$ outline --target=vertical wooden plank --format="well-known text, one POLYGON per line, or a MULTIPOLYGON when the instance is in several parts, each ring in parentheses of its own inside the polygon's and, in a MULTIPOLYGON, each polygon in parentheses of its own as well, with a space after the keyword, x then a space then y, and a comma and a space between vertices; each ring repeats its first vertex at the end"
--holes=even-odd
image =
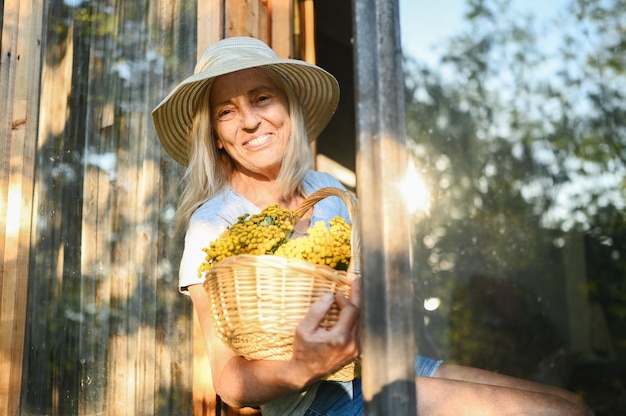
POLYGON ((2 241, 0 269, 0 365, 0 414, 13 415, 18 413, 21 387, 27 301, 27 289, 30 251, 33 188, 39 90, 41 39, 43 5, 41 1, 23 2, 6 0, 3 5, 2 44, 2 55, 0 59, 0 97, 3 122, 0 132, 2 150, 0 158, 0 194, 2 198, 0 241, 2 241))
MULTIPOLYGON (((143 133, 146 116, 142 111, 143 84, 133 77, 127 78, 104 73, 102 79, 94 79, 93 85, 103 84, 116 93, 112 97, 121 108, 115 116, 114 124, 118 143, 116 151, 115 183, 116 197, 113 208, 116 224, 108 233, 116 238, 111 241, 114 248, 112 260, 115 270, 111 294, 111 302, 121 317, 112 329, 114 338, 109 356, 114 365, 110 367, 112 375, 109 385, 110 393, 108 407, 112 413, 152 414, 156 406, 155 387, 156 375, 155 360, 156 338, 155 334, 156 318, 156 276, 154 272, 157 251, 150 249, 151 242, 156 240, 155 233, 158 204, 154 198, 158 193, 154 186, 159 183, 158 178, 154 151, 158 146, 153 137, 143 133)), ((132 5, 123 5, 117 10, 119 23, 115 31, 123 41, 113 45, 112 55, 131 65, 144 59, 144 44, 131 42, 133 33, 141 29, 142 24, 131 16, 136 11, 132 5)), ((93 144, 105 149, 107 141, 104 133, 90 135, 99 141, 93 144)), ((106 62, 104 67, 114 67, 114 62, 106 62)), ((102 212, 98 217, 105 217, 106 212, 102 212)))
POLYGON ((399 26, 398 0, 353 0, 355 45, 357 122, 357 189, 360 200, 360 217, 365 219, 362 223, 363 297, 362 315, 363 321, 363 390, 367 415, 415 415, 416 397, 414 373, 415 341, 414 309, 411 296, 412 291, 410 273, 410 238, 407 223, 408 217, 401 187, 407 166, 403 78, 399 26))
MULTIPOLYGON (((193 379, 192 396, 194 416, 204 416, 215 415, 216 409, 216 396, 213 386, 208 355, 204 338, 194 310, 193 315, 193 344, 192 353, 193 379)), ((224 0, 210 0, 208 1, 199 1, 197 5, 197 59, 199 59, 207 46, 226 36, 224 0)))
POLYGON ((80 372, 81 386, 79 393, 79 408, 81 414, 97 414, 105 412, 104 399, 107 386, 107 363, 106 359, 110 329, 108 319, 101 319, 111 315, 110 300, 110 265, 107 261, 107 247, 110 236, 105 230, 110 230, 111 216, 97 216, 110 211, 110 201, 115 189, 110 184, 108 172, 88 164, 85 174, 82 233, 89 238, 83 238, 82 252, 83 260, 82 280, 80 294, 82 307, 96 312, 85 316, 84 328, 85 334, 80 338, 79 355, 82 359, 80 372))
POLYGON ((269 45, 271 45, 271 34, 272 29, 271 20, 271 15, 270 0, 258 0, 256 17, 258 22, 258 31, 256 37, 265 41, 269 45))
POLYGON ((166 156, 156 136, 150 115, 151 110, 180 79, 182 74, 187 75, 193 68, 198 52, 194 38, 198 44, 203 44, 203 33, 221 32, 221 0, 211 0, 195 2, 162 0, 157 2, 145 0, 149 13, 149 33, 158 34, 148 46, 148 54, 153 47, 168 59, 152 62, 157 67, 150 74, 144 102, 144 134, 148 141, 146 145, 153 153, 149 157, 156 162, 151 168, 157 169, 153 176, 154 193, 148 202, 160 208, 151 219, 153 228, 146 249, 158 254, 150 266, 156 288, 156 300, 154 313, 156 337, 153 363, 155 367, 154 394, 156 399, 153 414, 167 415, 172 414, 193 414, 193 374, 192 353, 193 345, 192 306, 190 301, 177 291, 177 272, 181 254, 182 238, 175 230, 171 213, 179 200, 179 186, 184 170, 166 156), (188 19, 192 16, 196 18, 196 24, 188 19))
MULTIPOLYGON (((107 390, 117 385, 109 380, 109 371, 113 374, 116 368, 107 360, 111 346, 111 329, 115 326, 110 316, 122 315, 122 311, 113 309, 111 301, 112 285, 112 257, 110 252, 114 238, 112 232, 117 212, 111 204, 116 197, 115 174, 115 104, 112 99, 117 91, 104 76, 110 67, 111 52, 103 35, 89 36, 89 42, 82 49, 80 38, 90 33, 103 33, 95 21, 91 26, 79 22, 75 41, 78 49, 71 54, 73 60, 87 61, 89 77, 85 80, 83 88, 88 96, 98 96, 99 100, 88 100, 93 104, 81 109, 70 108, 73 118, 78 111, 84 111, 88 120, 77 133, 86 135, 86 143, 81 143, 84 159, 82 171, 81 257, 80 301, 78 307, 83 318, 79 332, 78 356, 81 364, 79 376, 78 407, 83 414, 102 414, 107 412, 106 402, 107 390)), ((116 28, 118 11, 111 18, 111 29, 116 28)), ((102 4, 95 4, 91 12, 95 14, 102 10, 102 4)), ((114 334, 116 341, 120 339, 119 334, 114 334)), ((72 84, 67 90, 78 88, 72 84)))
MULTIPOLYGON (((92 296, 100 297, 98 293, 87 293, 85 279, 94 278, 96 286, 105 283, 107 291, 102 293, 101 303, 108 325, 103 329, 107 332, 106 345, 97 355, 97 359, 108 363, 104 375, 106 385, 104 403, 92 403, 93 411, 115 414, 138 414, 143 386, 138 373, 144 358, 137 349, 140 313, 137 304, 143 295, 138 289, 137 278, 133 261, 141 262, 140 258, 135 259, 136 244, 133 240, 135 223, 133 211, 139 208, 135 202, 138 193, 133 159, 137 150, 136 141, 142 140, 139 134, 129 141, 130 130, 129 124, 135 115, 129 110, 134 107, 130 98, 136 86, 130 73, 122 80, 113 69, 115 64, 130 65, 136 61, 135 53, 140 53, 141 42, 134 43, 134 48, 127 48, 125 42, 131 39, 125 31, 135 29, 133 18, 126 18, 126 12, 132 13, 124 3, 118 2, 104 28, 105 21, 93 19, 89 55, 89 96, 98 96, 99 100, 90 102, 85 109, 89 116, 90 123, 85 126, 88 143, 85 143, 86 172, 96 169, 99 188, 93 191, 88 190, 85 182, 85 193, 91 193, 97 207, 88 218, 83 207, 83 267, 100 257, 103 261, 101 267, 109 273, 102 276, 103 282, 98 282, 98 276, 91 273, 83 279, 81 291, 84 300, 97 301, 92 296), (87 223, 93 223, 96 230, 104 236, 104 241, 99 242, 88 236, 87 223), (114 161, 108 171, 100 162, 107 153, 114 161)), ((94 13, 101 14, 109 5, 105 2, 95 2, 94 13)), ((90 337, 85 346, 93 350, 96 338, 90 337)), ((151 402, 149 395, 145 401, 151 402)))
POLYGON ((225 30, 224 37, 245 36, 249 36, 257 38, 269 44, 271 41, 271 23, 269 7, 267 0, 253 0, 244 2, 237 0, 226 0, 225 15, 225 30))
POLYGON ((211 416, 216 414, 216 394, 213 385, 210 364, 205 340, 203 336, 197 316, 194 310, 193 315, 193 416, 211 416))
POLYGON ((301 0, 300 3, 301 14, 300 12, 302 31, 301 33, 302 37, 302 48, 301 50, 302 56, 299 58, 311 63, 316 63, 315 32, 315 25, 314 0, 301 0))
POLYGON ((208 45, 213 43, 224 37, 225 33, 224 22, 224 0, 206 0, 197 2, 197 59, 199 59, 203 51, 208 45))
MULTIPOLYGON (((32 220, 33 231, 29 281, 35 282, 29 286, 27 352, 24 370, 28 376, 25 380, 22 408, 27 412, 35 414, 71 413, 70 409, 77 401, 73 393, 72 376, 62 370, 69 362, 73 364, 70 368, 79 370, 76 362, 67 360, 76 350, 71 341, 75 339, 76 318, 80 316, 74 302, 75 296, 64 298, 67 293, 76 294, 72 290, 77 280, 70 277, 80 276, 80 269, 73 269, 71 265, 80 264, 79 248, 80 236, 80 223, 76 214, 80 211, 77 202, 81 197, 73 180, 76 170, 76 147, 68 130, 68 117, 74 110, 68 99, 72 85, 74 40, 70 22, 65 19, 69 11, 51 7, 43 40, 44 50, 39 118, 37 174, 34 192, 35 215, 32 220), (73 233, 63 234, 62 225, 65 219, 73 233), (63 325, 54 324, 62 316, 63 325), (65 24, 56 25, 60 21, 65 24)), ((74 96, 80 97, 80 90, 74 89, 74 96)))
POLYGON ((271 5, 271 32, 270 34, 272 47, 279 57, 284 58, 293 58, 293 29, 294 25, 293 4, 293 0, 272 0, 271 5))
POLYGON ((255 35, 258 31, 258 20, 249 18, 257 8, 256 5, 258 0, 249 1, 226 0, 224 12, 225 13, 224 20, 225 24, 224 29, 224 37, 247 36, 257 37, 255 35))

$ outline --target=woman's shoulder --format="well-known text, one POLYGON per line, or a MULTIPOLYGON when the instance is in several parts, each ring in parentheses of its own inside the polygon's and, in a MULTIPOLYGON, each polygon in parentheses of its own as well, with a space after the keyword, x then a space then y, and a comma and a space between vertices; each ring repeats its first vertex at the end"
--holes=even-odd
POLYGON ((304 179, 304 184, 305 188, 308 193, 313 192, 318 189, 325 187, 336 187, 341 189, 345 189, 342 183, 329 173, 311 170, 307 174, 304 179))
MULTIPOLYGON (((341 216, 349 220, 349 214, 344 202, 337 197, 332 196, 319 201, 315 206, 314 215, 312 219, 313 224, 319 220, 327 222, 335 216, 341 216)), ((345 186, 333 176, 324 172, 310 171, 304 179, 305 190, 309 195, 320 188, 329 187, 336 187, 345 190, 345 186)))
POLYGON ((231 190, 230 188, 226 188, 202 204, 192 215, 190 221, 190 225, 194 223, 218 223, 221 225, 229 225, 237 221, 240 216, 249 213, 255 212, 256 208, 247 200, 231 190))

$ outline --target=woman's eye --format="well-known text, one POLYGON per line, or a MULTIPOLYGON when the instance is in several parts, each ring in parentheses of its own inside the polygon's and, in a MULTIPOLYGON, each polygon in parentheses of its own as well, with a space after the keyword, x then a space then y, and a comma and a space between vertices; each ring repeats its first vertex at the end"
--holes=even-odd
POLYGON ((233 112, 229 109, 223 109, 218 112, 218 118, 221 119, 228 118, 232 113, 233 112))

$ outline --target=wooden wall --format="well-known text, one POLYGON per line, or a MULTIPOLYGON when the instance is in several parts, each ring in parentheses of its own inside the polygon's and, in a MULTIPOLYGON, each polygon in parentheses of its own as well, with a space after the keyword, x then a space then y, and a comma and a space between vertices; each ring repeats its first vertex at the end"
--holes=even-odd
MULTIPOLYGON (((192 72, 197 57, 206 45, 223 37, 250 35, 270 43, 281 57, 314 57, 311 41, 312 0, 201 1, 153 0, 70 2, 59 0, 6 0, 2 9, 2 49, 0 55, 0 220, 0 416, 24 414, 184 414, 207 415, 217 413, 205 348, 194 331, 192 303, 177 292, 176 274, 183 236, 173 228, 172 213, 176 205, 182 171, 161 149, 152 126, 150 111, 170 89, 192 72)), ((217 410, 221 414, 256 414, 253 409, 235 410, 225 406, 217 410)))

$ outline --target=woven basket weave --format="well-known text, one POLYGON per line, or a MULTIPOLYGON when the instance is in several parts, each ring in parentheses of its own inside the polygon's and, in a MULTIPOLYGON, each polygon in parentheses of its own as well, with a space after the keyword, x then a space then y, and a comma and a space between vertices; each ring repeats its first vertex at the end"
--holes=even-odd
MULTIPOLYGON (((248 359, 289 360, 292 354, 295 328, 307 313, 312 303, 328 292, 342 291, 348 297, 351 283, 360 273, 360 251, 359 224, 357 213, 357 201, 353 194, 337 188, 322 188, 309 196, 295 211, 299 218, 318 202, 330 196, 339 197, 347 206, 352 226, 351 237, 351 260, 347 271, 339 271, 323 265, 317 265, 301 260, 269 255, 253 255, 243 254, 227 258, 213 265, 207 273, 204 287, 210 300, 215 326, 220 337, 234 351, 248 359)), ((349 381, 360 375, 360 363, 355 360, 327 375, 324 379, 336 381, 349 381)), ((334 304, 320 325, 329 329, 336 323, 339 310, 334 304)))

